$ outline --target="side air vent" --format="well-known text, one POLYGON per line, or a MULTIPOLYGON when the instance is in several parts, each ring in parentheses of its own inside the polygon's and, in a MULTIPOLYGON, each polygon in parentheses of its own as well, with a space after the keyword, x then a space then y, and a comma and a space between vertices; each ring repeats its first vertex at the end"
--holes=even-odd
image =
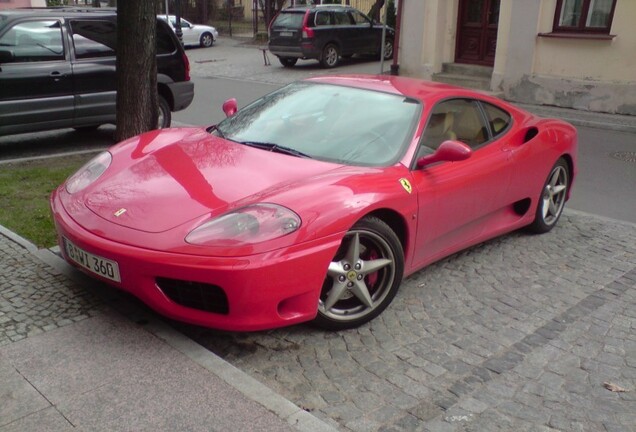
POLYGON ((539 133, 538 128, 534 127, 530 127, 526 132, 524 138, 523 143, 525 143, 529 141, 535 137, 539 133))

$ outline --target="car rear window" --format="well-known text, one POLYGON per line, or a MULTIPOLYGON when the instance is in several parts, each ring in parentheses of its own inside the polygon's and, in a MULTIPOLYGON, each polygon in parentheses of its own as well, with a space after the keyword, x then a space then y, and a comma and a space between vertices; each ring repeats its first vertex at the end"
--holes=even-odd
POLYGON ((273 26, 279 27, 292 28, 301 28, 303 23, 305 12, 300 11, 298 12, 281 12, 274 21, 273 26))

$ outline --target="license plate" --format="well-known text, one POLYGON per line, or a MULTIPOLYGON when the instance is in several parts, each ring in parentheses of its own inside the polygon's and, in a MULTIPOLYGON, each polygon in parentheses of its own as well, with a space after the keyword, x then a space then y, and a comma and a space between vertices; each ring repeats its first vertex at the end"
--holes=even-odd
POLYGON ((110 280, 117 282, 121 282, 119 270, 117 262, 92 254, 80 248, 64 237, 64 244, 67 257, 86 270, 110 280))
POLYGON ((280 32, 280 36, 283 37, 291 37, 293 36, 293 32, 280 32))

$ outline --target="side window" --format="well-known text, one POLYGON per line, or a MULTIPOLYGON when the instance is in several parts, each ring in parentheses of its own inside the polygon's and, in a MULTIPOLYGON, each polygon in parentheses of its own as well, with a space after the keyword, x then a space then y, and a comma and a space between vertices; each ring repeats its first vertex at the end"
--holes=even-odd
POLYGON ((167 26, 161 22, 157 21, 157 54, 159 55, 166 54, 170 54, 174 52, 177 48, 174 41, 174 34, 172 30, 167 26))
POLYGON ((315 18, 315 25, 318 26, 324 26, 333 25, 332 17, 331 13, 324 11, 320 11, 316 13, 315 18))
POLYGON ((18 23, 8 30, 0 39, 0 46, 13 53, 13 58, 12 62, 31 62, 64 60, 65 56, 60 22, 56 20, 45 20, 41 21, 30 21, 18 23))
POLYGON ((349 16, 346 12, 342 11, 336 11, 335 13, 334 11, 335 20, 335 24, 338 25, 347 25, 347 26, 352 24, 352 22, 349 16))
POLYGON ((482 115, 477 101, 466 99, 453 99, 438 103, 433 109, 423 135, 420 150, 417 156, 418 158, 435 151, 441 143, 447 140, 455 140, 463 142, 472 148, 477 147, 488 140, 488 130, 482 115))
POLYGON ((371 23, 370 19, 363 14, 358 11, 353 10, 355 11, 351 11, 351 15, 355 24, 359 26, 362 25, 369 26, 371 23))
POLYGON ((495 138, 507 129, 511 121, 511 117, 508 113, 504 111, 499 108, 487 103, 482 102, 482 106, 483 106, 486 112, 491 129, 495 138))
POLYGON ((114 21, 100 20, 72 20, 70 23, 76 59, 79 59, 115 56, 116 40, 116 25, 114 21))

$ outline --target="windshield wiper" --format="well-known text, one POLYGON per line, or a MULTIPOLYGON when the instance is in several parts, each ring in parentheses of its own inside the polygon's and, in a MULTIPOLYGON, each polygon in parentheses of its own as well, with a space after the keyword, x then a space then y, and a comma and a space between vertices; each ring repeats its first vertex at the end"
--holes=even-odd
POLYGON ((225 139, 225 136, 223 132, 219 129, 217 125, 213 125, 207 128, 207 130, 208 134, 209 133, 216 131, 218 136, 221 138, 225 139))
POLYGON ((273 143, 252 141, 238 141, 239 143, 253 147, 275 152, 286 154, 299 157, 308 158, 312 158, 310 155, 294 149, 273 143))

